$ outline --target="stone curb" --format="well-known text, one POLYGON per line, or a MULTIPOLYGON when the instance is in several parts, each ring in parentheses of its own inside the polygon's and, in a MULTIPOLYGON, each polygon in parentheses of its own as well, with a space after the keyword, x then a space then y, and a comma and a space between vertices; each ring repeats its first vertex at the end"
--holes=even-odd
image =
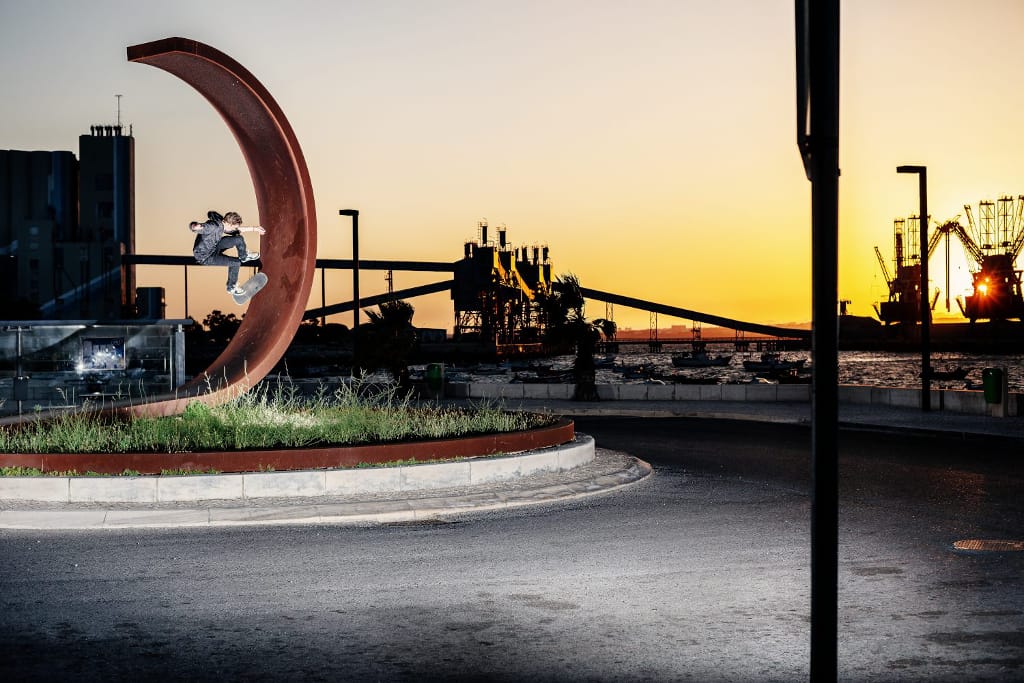
POLYGON ((510 509, 530 505, 559 502, 602 494, 646 479, 653 471, 648 463, 631 457, 629 467, 588 479, 568 480, 562 483, 531 488, 427 498, 253 508, 218 508, 158 510, 111 510, 93 509, 71 510, 0 511, 0 529, 43 530, 108 530, 132 528, 209 527, 287 525, 310 524, 361 525, 427 521, 467 513, 510 509))
POLYGON ((46 477, 0 477, 0 500, 60 503, 152 503, 261 498, 316 497, 414 491, 483 485, 513 480, 536 473, 565 471, 594 460, 595 454, 594 438, 578 434, 575 442, 513 455, 394 467, 176 476, 46 477))

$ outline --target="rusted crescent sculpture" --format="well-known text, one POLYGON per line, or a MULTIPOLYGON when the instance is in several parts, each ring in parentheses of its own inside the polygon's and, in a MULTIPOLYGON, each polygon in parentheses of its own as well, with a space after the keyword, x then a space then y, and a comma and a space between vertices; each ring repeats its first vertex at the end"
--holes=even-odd
POLYGON ((223 352, 207 369, 170 396, 122 409, 134 414, 171 415, 183 412, 188 402, 197 399, 209 404, 224 402, 265 377, 285 353, 301 321, 314 278, 316 250, 316 218, 312 187, 304 157, 290 124, 268 91, 250 72, 222 52, 194 40, 176 37, 128 47, 127 60, 153 65, 175 75, 203 95, 221 115, 238 142, 249 169, 257 200, 259 223, 268 230, 261 244, 261 261, 270 281, 261 293, 252 299, 239 330, 223 352))

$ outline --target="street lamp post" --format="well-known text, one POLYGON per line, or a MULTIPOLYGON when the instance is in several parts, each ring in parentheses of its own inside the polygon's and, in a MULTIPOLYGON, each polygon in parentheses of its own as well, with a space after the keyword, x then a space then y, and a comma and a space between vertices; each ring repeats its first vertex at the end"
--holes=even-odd
POLYGON ((323 312, 326 307, 326 296, 325 273, 325 267, 321 266, 321 311, 322 311, 320 322, 322 330, 326 325, 326 314, 323 312))
POLYGON ((919 243, 920 259, 920 313, 921 329, 920 333, 921 345, 921 384, 922 388, 921 405, 923 411, 930 411, 930 310, 928 292, 928 219, 927 194, 927 172, 925 166, 904 165, 897 167, 897 173, 910 173, 917 174, 919 178, 919 215, 920 237, 919 243))
POLYGON ((352 221, 353 247, 353 300, 354 304, 353 313, 352 343, 353 365, 355 366, 360 307, 359 284, 359 262, 358 239, 358 225, 359 211, 352 209, 343 209, 339 211, 339 215, 344 216, 351 217, 352 221))

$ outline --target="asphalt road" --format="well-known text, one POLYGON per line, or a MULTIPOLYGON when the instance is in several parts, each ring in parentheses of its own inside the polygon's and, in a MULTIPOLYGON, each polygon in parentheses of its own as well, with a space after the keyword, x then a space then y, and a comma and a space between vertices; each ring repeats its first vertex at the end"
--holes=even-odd
MULTIPOLYGON (((806 681, 808 656, 809 430, 797 426, 681 419, 580 418, 577 429, 595 436, 599 446, 629 452, 654 464, 656 475, 628 489, 578 502, 420 523, 362 527, 308 527, 0 533, 0 677, 4 680, 122 680, 154 677, 199 680, 521 680, 806 681)), ((950 548, 956 539, 1020 539, 1024 532, 1018 442, 843 432, 841 457, 840 652, 841 680, 1024 680, 1024 553, 959 553, 950 548)))

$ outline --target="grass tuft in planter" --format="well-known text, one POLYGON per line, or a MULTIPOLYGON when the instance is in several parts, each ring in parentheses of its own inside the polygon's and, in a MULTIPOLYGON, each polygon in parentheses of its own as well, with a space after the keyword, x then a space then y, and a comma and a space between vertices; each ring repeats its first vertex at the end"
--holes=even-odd
POLYGON ((89 407, 15 429, 0 429, 0 453, 99 453, 164 452, 169 453, 360 445, 414 440, 437 439, 526 430, 553 424, 554 418, 528 413, 507 411, 494 404, 481 404, 462 409, 434 404, 414 405, 408 396, 399 397, 393 387, 382 389, 356 380, 331 392, 322 389, 312 398, 300 397, 289 383, 281 382, 274 386, 264 384, 217 407, 193 401, 180 416, 152 418, 142 417, 111 421, 89 407))

